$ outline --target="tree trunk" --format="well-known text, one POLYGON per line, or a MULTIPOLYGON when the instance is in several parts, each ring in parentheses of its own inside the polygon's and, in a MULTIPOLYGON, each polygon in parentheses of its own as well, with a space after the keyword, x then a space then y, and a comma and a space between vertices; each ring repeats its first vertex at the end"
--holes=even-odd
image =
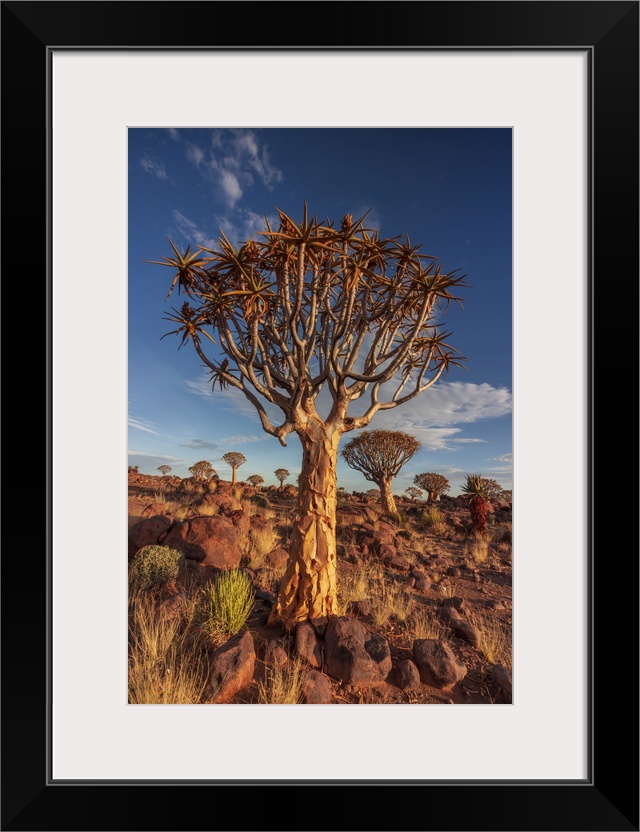
POLYGON ((313 420, 298 432, 303 448, 303 458, 298 490, 298 503, 294 520, 286 572, 280 583, 279 593, 267 623, 274 624, 279 623, 292 630, 300 621, 328 616, 337 612, 336 563, 337 559, 336 540, 337 472, 338 446, 341 434, 338 430, 331 431, 319 420, 313 420))
POLYGON ((232 467, 232 486, 235 486, 237 482, 237 478, 236 475, 237 469, 234 467, 232 467))
POLYGON ((391 487, 391 479, 381 479, 377 484, 380 490, 383 513, 393 517, 397 517, 398 513, 391 487))

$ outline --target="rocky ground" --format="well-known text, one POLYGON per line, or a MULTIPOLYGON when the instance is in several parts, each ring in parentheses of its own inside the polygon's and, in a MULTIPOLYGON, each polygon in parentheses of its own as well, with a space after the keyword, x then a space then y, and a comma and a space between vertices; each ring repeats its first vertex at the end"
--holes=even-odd
POLYGON ((334 704, 503 704, 511 702, 512 568, 511 506, 492 506, 484 538, 473 532, 465 499, 441 497, 434 509, 423 502, 396 499, 402 520, 393 522, 383 516, 375 497, 343 493, 338 504, 338 570, 339 614, 331 619, 300 624, 292 634, 266 623, 285 564, 296 488, 257 490, 247 483, 205 482, 129 473, 129 559, 143 546, 157 542, 184 552, 187 567, 175 582, 163 588, 155 603, 159 620, 174 619, 220 570, 241 566, 251 577, 256 597, 246 631, 206 645, 206 686, 196 702, 276 703, 283 690, 299 684, 300 702, 334 704))

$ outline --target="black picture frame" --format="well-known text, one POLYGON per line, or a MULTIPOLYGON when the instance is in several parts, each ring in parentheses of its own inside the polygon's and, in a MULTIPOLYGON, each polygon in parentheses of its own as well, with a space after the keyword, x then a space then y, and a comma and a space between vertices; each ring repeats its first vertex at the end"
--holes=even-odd
MULTIPOLYGON (((3 274, 6 289, 18 288, 16 301, 5 291, 6 327, 18 333, 4 371, 7 389, 20 392, 20 412, 43 413, 42 391, 46 391, 47 441, 33 460, 37 474, 10 475, 9 489, 14 494, 42 480, 42 461, 47 459, 41 545, 6 546, 2 561, 4 624, 2 635, 2 830, 200 830, 215 828, 278 830, 600 830, 638 830, 638 553, 635 516, 621 474, 629 467, 627 423, 637 437, 638 227, 638 2, 479 2, 278 3, 272 2, 2 2, 3 274), (57 783, 49 779, 50 639, 49 577, 51 568, 51 375, 50 174, 48 157, 50 126, 49 60, 53 49, 206 48, 387 49, 583 49, 589 53, 591 88, 589 322, 589 589, 590 717, 588 778, 583 781, 456 781, 432 783, 330 780, 330 772, 318 772, 318 780, 224 783, 151 781, 57 783), (310 6, 326 14, 330 5, 339 7, 340 25, 320 25, 310 6), (36 363, 26 359, 27 342, 41 349, 36 363), (613 383, 612 371, 622 365, 625 383, 613 383), (287 29, 281 22, 293 9, 297 25, 287 29)), ((555 686, 562 697, 562 680, 546 679, 541 667, 541 684, 555 686)), ((555 489, 540 499, 562 499, 555 489)))

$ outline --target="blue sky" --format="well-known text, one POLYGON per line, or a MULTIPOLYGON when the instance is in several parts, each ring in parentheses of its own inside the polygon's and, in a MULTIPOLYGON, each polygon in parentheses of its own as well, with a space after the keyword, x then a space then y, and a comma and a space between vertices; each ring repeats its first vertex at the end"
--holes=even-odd
MULTIPOLYGON (((422 449, 402 470, 394 482, 394 493, 402 493, 417 473, 433 471, 446 475, 455 495, 468 472, 494 478, 505 488, 512 488, 512 134, 508 128, 357 128, 213 129, 133 128, 129 129, 128 190, 128 356, 129 464, 155 475, 160 464, 170 464, 173 473, 186 477, 193 462, 207 458, 223 480, 231 478, 231 469, 220 459, 228 450, 240 451, 248 460, 238 471, 239 480, 257 473, 276 485, 275 468, 286 467, 294 484, 300 469, 301 446, 293 434, 285 447, 263 431, 254 408, 237 390, 211 391, 206 371, 189 343, 180 350, 177 336, 161 337, 175 327, 162 318, 183 302, 176 291, 165 301, 174 274, 169 269, 145 262, 170 254, 168 236, 183 250, 188 244, 214 247, 222 229, 233 242, 242 242, 263 228, 265 216, 276 222, 276 207, 298 219, 306 199, 310 213, 339 222, 346 212, 357 218, 369 210, 367 226, 379 228, 382 237, 408 235, 413 244, 422 244, 421 252, 438 257, 445 272, 460 269, 466 275, 462 309, 453 303, 441 321, 452 334, 448 342, 466 357, 465 369, 453 367, 442 380, 405 405, 376 414, 368 429, 404 430, 422 441, 422 449)), ((350 490, 368 490, 372 485, 340 459, 337 483, 350 490)), ((344 435, 342 446, 356 435, 344 435)))

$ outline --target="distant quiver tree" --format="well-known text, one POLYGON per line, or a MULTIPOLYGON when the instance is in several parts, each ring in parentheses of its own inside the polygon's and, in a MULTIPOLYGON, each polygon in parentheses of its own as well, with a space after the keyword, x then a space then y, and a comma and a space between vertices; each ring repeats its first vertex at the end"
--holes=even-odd
POLYGON ((168 297, 176 286, 188 299, 167 316, 183 344, 190 342, 203 363, 209 368, 212 388, 236 388, 254 405, 265 431, 286 445, 286 436, 295 432, 303 448, 297 505, 289 547, 289 559, 269 621, 291 629, 300 621, 336 613, 336 469, 340 439, 345 432, 367 427, 378 411, 401 406, 432 386, 454 365, 464 360, 447 342, 449 334, 442 329, 443 314, 463 284, 464 276, 444 271, 434 255, 424 254, 406 237, 382 238, 377 230, 365 227, 365 217, 355 220, 347 213, 339 224, 309 216, 306 203, 299 221, 277 209, 279 221, 273 228, 268 220, 258 236, 236 247, 223 232, 214 248, 188 246, 182 253, 170 239, 171 251, 158 262, 174 273, 168 297), (349 406, 362 399, 359 415, 348 415, 349 406), (276 421, 268 410, 269 406, 283 415, 276 421))
POLYGON ((414 437, 409 434, 399 431, 374 430, 363 432, 355 437, 344 447, 341 454, 349 466, 362 473, 366 479, 373 482, 379 487, 383 512, 392 517, 397 517, 398 513, 391 487, 392 480, 421 447, 421 443, 414 437))
POLYGON ((213 477, 217 474, 208 460, 202 460, 195 463, 188 469, 197 481, 204 481, 213 477))
POLYGON ((283 468, 279 468, 274 471, 275 476, 279 480, 280 484, 280 490, 282 490, 284 481, 289 477, 290 477, 290 473, 287 469, 283 468))
POLYGON ((407 493, 413 503, 416 499, 422 496, 423 492, 421 489, 414 486, 410 486, 405 489, 405 493, 407 493))
POLYGON ((264 478, 260 475, 255 474, 248 477, 247 481, 251 484, 257 489, 264 483, 264 478))
POLYGON ((432 472, 428 472, 419 474, 414 477, 414 484, 427 492, 429 504, 437 501, 439 497, 450 489, 450 484, 447 478, 443 475, 432 472))
POLYGON ((232 485, 236 485, 237 481, 237 469, 247 461, 245 456, 239 452, 227 452, 221 459, 232 468, 232 485))
POLYGON ((167 465, 168 464, 163 464, 157 468, 161 473, 163 477, 167 475, 172 470, 171 466, 167 465))

